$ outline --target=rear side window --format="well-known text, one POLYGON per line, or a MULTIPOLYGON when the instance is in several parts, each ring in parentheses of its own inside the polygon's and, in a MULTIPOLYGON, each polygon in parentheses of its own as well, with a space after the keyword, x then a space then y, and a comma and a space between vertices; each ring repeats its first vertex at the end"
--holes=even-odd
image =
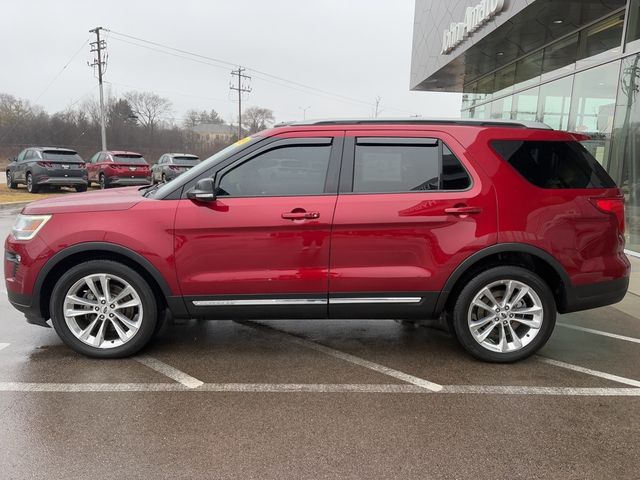
POLYGON ((357 141, 355 152, 353 192, 360 193, 398 193, 418 191, 464 190, 470 187, 471 183, 470 177, 460 162, 446 145, 435 139, 396 139, 362 138, 357 141))
POLYGON ((610 188, 615 187, 615 183, 593 156, 578 142, 572 141, 531 141, 509 140, 497 140, 492 142, 492 146, 500 156, 514 167, 529 182, 541 188, 558 189, 610 188))

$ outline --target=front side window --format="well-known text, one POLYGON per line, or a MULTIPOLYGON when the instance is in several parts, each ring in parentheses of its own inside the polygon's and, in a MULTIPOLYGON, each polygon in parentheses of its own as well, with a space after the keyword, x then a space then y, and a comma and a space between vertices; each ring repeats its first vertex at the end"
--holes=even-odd
POLYGON ((324 193, 331 149, 331 145, 301 145, 299 146, 289 146, 273 149, 258 155, 231 170, 222 177, 217 195, 224 196, 244 197, 249 196, 276 196, 315 195, 324 193))
MULTIPOLYGON (((360 193, 395 193, 444 190, 465 190, 471 185, 470 177, 460 162, 447 146, 434 139, 423 143, 375 144, 367 145, 367 139, 359 139, 355 152, 353 192, 360 193)), ((394 140, 401 142, 407 139, 394 140)))

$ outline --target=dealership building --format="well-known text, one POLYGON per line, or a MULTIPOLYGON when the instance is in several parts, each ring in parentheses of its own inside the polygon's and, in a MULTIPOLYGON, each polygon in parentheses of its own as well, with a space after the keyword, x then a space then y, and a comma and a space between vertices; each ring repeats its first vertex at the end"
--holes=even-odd
POLYGON ((467 118, 488 119, 538 120, 556 129, 586 133, 592 138, 583 144, 607 170, 625 194, 627 248, 630 254, 640 255, 640 0, 416 0, 410 86, 411 90, 462 93, 461 116, 467 118))

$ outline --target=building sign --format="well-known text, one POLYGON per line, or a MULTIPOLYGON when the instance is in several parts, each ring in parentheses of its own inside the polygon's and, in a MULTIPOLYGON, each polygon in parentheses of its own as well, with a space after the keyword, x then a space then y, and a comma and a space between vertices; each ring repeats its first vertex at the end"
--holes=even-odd
POLYGON ((447 54, 463 41, 464 39, 497 14, 504 8, 504 0, 483 0, 474 7, 468 7, 465 12, 464 22, 452 23, 449 28, 443 34, 443 40, 441 54, 447 54))

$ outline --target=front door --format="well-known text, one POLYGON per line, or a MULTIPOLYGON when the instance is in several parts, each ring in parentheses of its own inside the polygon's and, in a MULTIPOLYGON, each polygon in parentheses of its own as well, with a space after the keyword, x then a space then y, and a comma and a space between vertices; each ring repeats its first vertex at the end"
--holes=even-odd
POLYGON ((277 140, 216 172, 219 187, 215 202, 197 203, 183 197, 179 203, 175 224, 175 257, 177 277, 188 308, 195 317, 223 318, 288 316, 293 317, 326 317, 330 232, 336 201, 337 183, 331 180, 341 156, 342 134, 329 132, 320 138, 290 139, 277 140))
POLYGON ((453 270, 472 253, 496 242, 497 222, 495 193, 489 179, 484 174, 473 169, 458 142, 441 132, 387 132, 364 131, 347 133, 340 189, 334 220, 331 255, 329 310, 331 318, 428 318, 432 315, 439 293, 453 270))

